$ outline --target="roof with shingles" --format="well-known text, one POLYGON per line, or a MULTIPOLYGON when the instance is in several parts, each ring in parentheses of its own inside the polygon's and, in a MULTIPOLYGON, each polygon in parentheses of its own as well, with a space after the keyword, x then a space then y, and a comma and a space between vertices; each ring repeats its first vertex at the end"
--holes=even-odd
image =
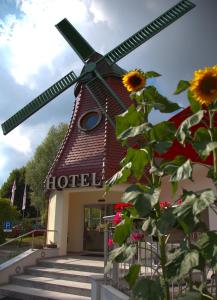
MULTIPOLYGON (((78 126, 78 122, 81 116, 86 112, 92 110, 100 110, 84 85, 81 85, 80 90, 76 98, 72 116, 68 130, 61 147, 47 176, 54 176, 58 177, 64 175, 70 175, 86 173, 97 173, 98 176, 104 180, 110 178, 119 168, 119 161, 123 158, 125 151, 115 137, 115 130, 103 115, 101 122, 96 128, 87 132, 80 130, 78 126)), ((120 77, 111 75, 105 79, 110 86, 122 100, 127 107, 130 105, 131 101, 127 92, 123 86, 120 77)), ((105 106, 110 117, 114 117, 120 113, 120 108, 114 99, 105 93, 104 94, 105 106)))

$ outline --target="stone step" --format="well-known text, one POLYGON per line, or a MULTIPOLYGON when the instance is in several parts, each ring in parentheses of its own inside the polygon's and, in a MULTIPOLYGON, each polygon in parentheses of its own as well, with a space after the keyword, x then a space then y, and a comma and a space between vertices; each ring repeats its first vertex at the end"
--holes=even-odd
POLYGON ((41 267, 37 266, 35 267, 29 267, 25 269, 25 274, 37 276, 47 277, 51 278, 69 280, 83 282, 88 282, 90 283, 91 281, 90 277, 93 275, 101 275, 104 273, 102 272, 98 273, 94 272, 87 272, 80 270, 81 271, 67 269, 55 268, 41 267))
POLYGON ((38 266, 41 266, 49 268, 58 268, 70 270, 75 270, 79 271, 81 270, 87 272, 103 273, 104 271, 104 260, 102 259, 96 259, 80 257, 71 257, 65 256, 67 257, 43 259, 39 261, 38 266))
POLYGON ((42 289, 21 286, 12 284, 7 284, 9 285, 0 286, 0 291, 1 295, 4 295, 8 297, 12 297, 16 299, 29 300, 81 300, 91 300, 91 298, 89 297, 82 296, 78 295, 74 295, 60 292, 53 291, 42 289))
POLYGON ((80 295, 88 297, 90 297, 91 291, 91 284, 89 283, 72 281, 59 279, 55 279, 47 277, 26 275, 24 274, 25 275, 20 275, 12 276, 11 279, 11 283, 13 284, 22 286, 27 287, 32 287, 46 290, 72 294, 76 295, 80 295))

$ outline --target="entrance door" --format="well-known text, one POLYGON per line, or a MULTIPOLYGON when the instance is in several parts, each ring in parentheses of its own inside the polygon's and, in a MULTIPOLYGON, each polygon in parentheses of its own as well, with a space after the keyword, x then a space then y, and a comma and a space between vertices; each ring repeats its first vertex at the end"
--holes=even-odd
POLYGON ((88 205, 84 207, 84 250, 86 251, 90 251, 103 252, 104 250, 104 224, 103 217, 107 215, 112 215, 114 211, 113 210, 113 205, 109 204, 98 204, 94 205, 88 205))

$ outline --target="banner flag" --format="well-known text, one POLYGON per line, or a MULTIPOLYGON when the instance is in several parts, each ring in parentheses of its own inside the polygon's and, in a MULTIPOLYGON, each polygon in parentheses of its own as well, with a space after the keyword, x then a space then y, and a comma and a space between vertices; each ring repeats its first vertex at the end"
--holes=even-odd
POLYGON ((15 193, 16 187, 16 180, 14 180, 11 193, 11 198, 10 205, 13 206, 14 204, 15 193))
POLYGON ((26 208, 26 183, 25 185, 23 197, 23 201, 22 208, 23 212, 26 208))

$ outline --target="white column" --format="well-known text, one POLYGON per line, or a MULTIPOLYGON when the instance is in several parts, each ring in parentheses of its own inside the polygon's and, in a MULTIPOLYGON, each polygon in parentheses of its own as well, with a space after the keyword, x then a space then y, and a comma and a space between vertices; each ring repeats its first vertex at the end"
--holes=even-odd
POLYGON ((59 255, 66 255, 67 253, 67 244, 68 222, 68 208, 69 202, 68 197, 66 194, 65 196, 63 191, 56 191, 51 194, 51 195, 49 199, 48 218, 48 222, 47 227, 48 231, 46 244, 56 243, 58 248, 59 248, 59 255))

